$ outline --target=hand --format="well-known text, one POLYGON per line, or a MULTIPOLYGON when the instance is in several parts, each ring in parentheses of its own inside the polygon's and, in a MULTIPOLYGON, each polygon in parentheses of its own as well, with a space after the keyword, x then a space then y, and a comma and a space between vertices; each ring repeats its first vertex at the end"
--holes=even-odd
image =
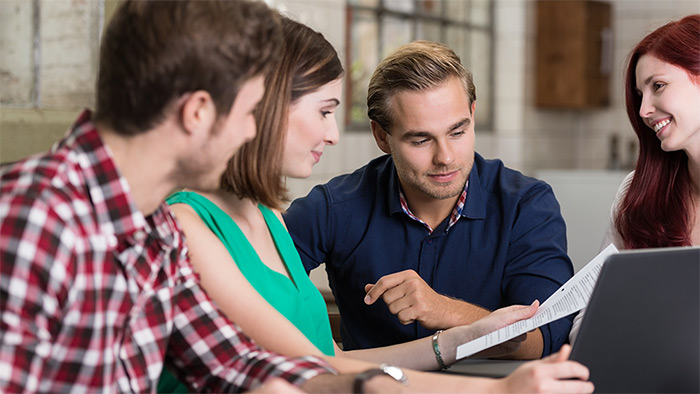
POLYGON ((407 270, 381 277, 375 284, 369 284, 365 286, 366 295, 364 300, 367 305, 371 305, 380 298, 385 302, 391 313, 396 315, 401 323, 405 325, 417 321, 424 327, 428 329, 436 329, 447 328, 464 323, 455 324, 451 316, 456 315, 465 316, 462 312, 450 313, 464 304, 476 308, 462 301, 456 300, 437 293, 413 270, 407 270))
POLYGON ((567 361, 571 350, 570 345, 564 345, 560 351, 541 360, 528 362, 517 369, 510 375, 499 382, 501 392, 554 393, 591 393, 594 389, 593 383, 587 381, 589 377, 589 370, 580 363, 573 361, 567 361))
MULTIPOLYGON (((495 331, 518 321, 532 317, 536 312, 539 306, 539 301, 535 300, 532 304, 528 306, 516 305, 502 308, 493 312, 487 316, 471 324, 450 329, 443 332, 439 338, 439 345, 441 349, 445 349, 444 353, 445 361, 451 364, 455 362, 456 354, 456 348, 462 344, 495 331)), ((528 337, 526 333, 510 340, 487 349, 472 356, 477 357, 486 358, 499 357, 510 354, 518 350, 522 342, 528 337)))

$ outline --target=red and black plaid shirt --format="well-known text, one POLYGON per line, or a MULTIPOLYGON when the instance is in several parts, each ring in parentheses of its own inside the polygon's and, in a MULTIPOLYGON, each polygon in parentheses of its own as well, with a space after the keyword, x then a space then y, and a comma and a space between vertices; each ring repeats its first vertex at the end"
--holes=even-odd
POLYGON ((298 384, 320 373, 330 371, 326 364, 315 358, 291 359, 261 350, 233 324, 221 314, 203 290, 187 259, 187 250, 180 228, 166 204, 146 218, 134 205, 127 182, 120 174, 90 119, 90 112, 85 110, 70 133, 47 154, 31 157, 0 169, 0 392, 34 391, 51 392, 79 391, 84 392, 154 392, 164 363, 196 391, 237 391, 249 389, 272 376, 279 376, 298 384))

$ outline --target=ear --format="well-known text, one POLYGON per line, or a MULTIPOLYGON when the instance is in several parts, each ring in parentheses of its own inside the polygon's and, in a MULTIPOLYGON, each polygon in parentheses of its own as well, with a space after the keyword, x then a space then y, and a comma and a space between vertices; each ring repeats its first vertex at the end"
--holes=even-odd
POLYGON ((472 119, 473 117, 472 121, 474 121, 475 113, 475 102, 474 100, 471 104, 471 109, 472 119))
POLYGON ((370 124, 373 135, 377 145, 384 153, 391 154, 391 150, 387 140, 388 136, 387 132, 382 128, 379 124, 372 120, 370 120, 370 124))
POLYGON ((203 90, 199 90, 189 94, 182 105, 180 114, 181 118, 181 123, 185 132, 189 134, 199 133, 203 130, 208 134, 215 122, 217 117, 215 105, 209 93, 203 90))

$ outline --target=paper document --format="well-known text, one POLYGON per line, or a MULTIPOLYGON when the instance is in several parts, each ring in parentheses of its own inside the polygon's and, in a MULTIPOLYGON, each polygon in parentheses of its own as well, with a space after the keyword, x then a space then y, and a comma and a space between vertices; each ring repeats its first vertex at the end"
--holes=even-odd
POLYGON ((607 257, 618 252, 617 248, 612 243, 600 253, 545 301, 541 304, 533 317, 515 323, 461 345, 457 347, 456 356, 457 360, 464 358, 533 330, 541 326, 574 313, 584 308, 587 304, 598 276, 607 257))

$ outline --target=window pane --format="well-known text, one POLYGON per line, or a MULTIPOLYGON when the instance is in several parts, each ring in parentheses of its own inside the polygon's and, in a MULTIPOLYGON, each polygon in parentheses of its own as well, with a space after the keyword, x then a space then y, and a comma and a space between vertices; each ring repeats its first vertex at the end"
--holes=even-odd
POLYGON ((469 53, 466 49, 469 35, 470 34, 467 30, 453 26, 448 26, 446 34, 446 43, 450 48, 454 50, 456 54, 460 57, 463 65, 468 66, 470 59, 469 53))
POLYGON ((414 0, 384 0, 384 6, 389 10, 401 12, 410 13, 414 12, 414 0))
POLYGON ((491 118, 491 99, 493 87, 491 85, 491 76, 492 70, 490 66, 491 62, 491 52, 490 37, 488 33, 474 31, 470 36, 470 62, 465 64, 469 68, 473 75, 474 82, 477 89, 477 101, 478 115, 476 118, 478 124, 489 123, 491 118))
POLYGON ((470 2, 469 0, 443 0, 446 9, 446 13, 445 17, 456 21, 462 22, 467 21, 468 13, 470 2))
POLYGON ((418 13, 423 14, 439 17, 442 15, 442 8, 443 2, 440 0, 418 0, 418 13))
POLYGON ((416 29, 416 39, 425 40, 436 41, 441 42, 441 24, 432 22, 418 21, 416 29))
POLYGON ((363 6, 374 7, 378 7, 379 4, 379 0, 348 0, 348 4, 353 5, 363 6))
POLYGON ((491 11, 491 0, 471 0, 470 21, 474 24, 480 26, 489 26, 491 19, 490 15, 491 11))
POLYGON ((352 61, 348 67, 350 76, 348 92, 352 95, 352 108, 347 119, 353 123, 362 125, 362 129, 366 131, 366 90, 370 76, 379 61, 400 46, 416 39, 444 42, 455 51, 467 69, 473 72, 479 100, 477 124, 488 127, 492 121, 492 49, 493 33, 491 29, 493 0, 347 0, 349 5, 348 9, 352 10, 354 5, 371 8, 367 13, 376 16, 370 28, 361 26, 370 18, 351 18, 352 43, 347 43, 352 61), (353 31, 358 28, 368 31, 366 36, 353 31), (372 39, 373 31, 380 36, 372 39))
POLYGON ((412 41, 412 21, 402 18, 398 18, 390 16, 386 16, 382 18, 382 25, 383 29, 382 34, 382 57, 386 56, 400 46, 409 42, 412 41))
POLYGON ((379 51, 378 46, 378 32, 377 19, 373 12, 366 12, 354 10, 352 16, 351 42, 348 44, 351 51, 351 56, 352 62, 348 68, 349 79, 347 79, 348 87, 352 97, 349 110, 347 113, 349 123, 359 122, 366 123, 366 94, 367 88, 371 75, 379 61, 378 56, 379 51))

